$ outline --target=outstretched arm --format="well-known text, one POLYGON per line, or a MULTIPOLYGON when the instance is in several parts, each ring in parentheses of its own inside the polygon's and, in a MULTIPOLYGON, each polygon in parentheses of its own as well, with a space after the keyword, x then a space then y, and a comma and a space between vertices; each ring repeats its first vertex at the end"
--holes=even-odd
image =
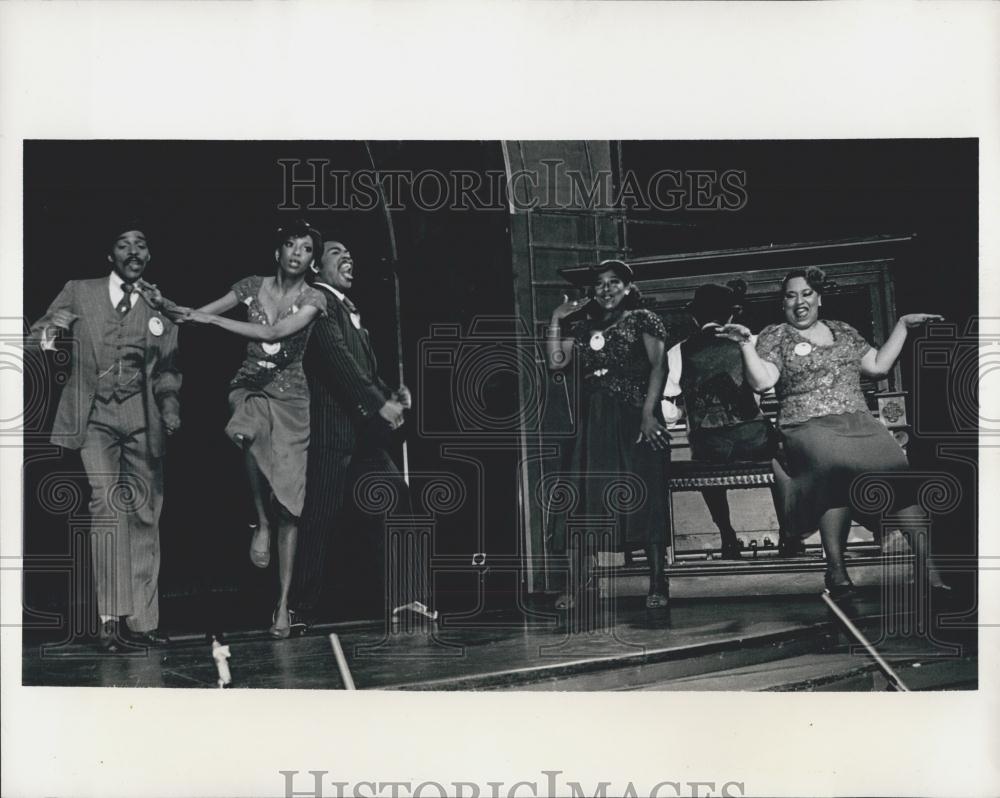
POLYGON ((197 309, 199 311, 206 314, 217 315, 225 313, 236 307, 240 303, 234 291, 230 291, 222 297, 197 309))
POLYGON ((943 321, 943 315, 916 313, 902 316, 897 322, 892 332, 886 341, 878 350, 871 348, 863 357, 861 361, 861 372, 864 376, 877 379, 886 376, 899 356, 906 339, 908 328, 916 327, 931 321, 943 321))
POLYGON ((743 325, 735 324, 728 324, 715 330, 718 337, 725 337, 738 343, 740 347, 746 378, 752 389, 758 393, 762 393, 773 387, 778 382, 780 375, 778 368, 772 362, 762 359, 758 354, 750 330, 743 325))
MULTIPOLYGON (((267 342, 279 341, 292 335, 303 329, 316 318, 319 310, 315 305, 302 305, 297 312, 282 319, 273 325, 267 325, 235 320, 201 310, 192 310, 186 317, 186 321, 214 325, 248 339, 267 342)), ((218 301, 207 306, 211 307, 219 305, 228 299, 224 297, 218 301)))
POLYGON ((68 331, 79 316, 72 312, 74 307, 75 297, 74 284, 71 282, 66 284, 50 305, 44 316, 32 325, 28 337, 28 341, 37 344, 44 350, 51 350, 55 348, 55 337, 58 330, 68 331))

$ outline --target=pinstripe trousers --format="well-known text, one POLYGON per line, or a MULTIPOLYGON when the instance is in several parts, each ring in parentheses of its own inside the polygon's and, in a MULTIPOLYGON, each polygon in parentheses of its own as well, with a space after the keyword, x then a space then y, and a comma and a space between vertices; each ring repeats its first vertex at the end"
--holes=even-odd
POLYGON ((158 578, 160 563, 159 518, 162 505, 163 485, 162 459, 149 455, 143 393, 138 393, 123 401, 96 402, 87 427, 86 440, 79 451, 90 486, 91 544, 98 612, 102 616, 127 616, 126 621, 132 632, 154 631, 159 625, 158 578))
MULTIPOLYGON (((388 452, 391 445, 390 430, 377 414, 361 427, 354 450, 350 452, 310 444, 305 505, 299 522, 298 541, 290 602, 294 609, 309 612, 318 607, 327 575, 326 562, 328 546, 335 535, 346 544, 348 536, 378 558, 378 563, 357 563, 357 570, 377 573, 393 581, 392 586, 382 581, 380 592, 395 605, 413 600, 426 600, 426 588, 420 561, 399 562, 391 575, 384 572, 388 515, 386 511, 374 509, 362 494, 367 479, 374 478, 382 485, 388 487, 393 496, 392 517, 412 515, 409 488, 388 452)), ((344 544, 338 550, 351 548, 344 544)))

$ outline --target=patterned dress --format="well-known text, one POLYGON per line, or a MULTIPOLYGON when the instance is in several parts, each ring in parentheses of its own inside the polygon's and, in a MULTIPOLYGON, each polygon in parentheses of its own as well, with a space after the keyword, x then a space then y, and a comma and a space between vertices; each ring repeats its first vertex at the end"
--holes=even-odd
MULTIPOLYGON (((909 469, 906 457, 889 431, 870 412, 861 389, 860 361, 872 347, 857 331, 845 323, 831 320, 823 322, 833 334, 833 344, 823 346, 810 342, 788 323, 766 327, 759 335, 756 347, 759 356, 777 366, 780 376, 775 388, 779 403, 779 426, 782 433, 786 473, 776 472, 776 482, 784 504, 788 532, 805 537, 817 529, 821 515, 828 509, 853 506, 850 499, 851 482, 859 475, 872 472, 897 472, 909 469)), ((854 507, 852 516, 876 530, 876 520, 854 507)), ((899 490, 895 506, 906 506, 912 499, 899 490)))
MULTIPOLYGON (((240 447, 242 439, 251 441, 250 451, 278 501, 296 518, 301 514, 304 499, 306 466, 310 419, 308 387, 302 365, 302 360, 312 327, 311 323, 299 332, 273 343, 254 341, 248 342, 244 361, 230 383, 229 403, 232 415, 225 432, 240 447)), ((258 298, 264 277, 251 275, 231 287, 240 302, 247 305, 248 322, 266 325, 270 322, 258 298)), ((322 293, 304 283, 294 302, 275 319, 275 323, 309 305, 317 307, 322 315, 326 313, 326 301, 322 293)))
POLYGON ((642 333, 664 340, 667 334, 660 318, 649 310, 639 309, 626 313, 620 320, 601 331, 586 319, 569 325, 580 379, 577 392, 579 409, 574 438, 567 448, 562 466, 549 494, 549 549, 555 553, 566 551, 567 541, 576 531, 597 533, 598 550, 610 551, 665 542, 668 519, 665 482, 669 451, 658 451, 644 441, 639 443, 642 413, 651 369, 642 333))

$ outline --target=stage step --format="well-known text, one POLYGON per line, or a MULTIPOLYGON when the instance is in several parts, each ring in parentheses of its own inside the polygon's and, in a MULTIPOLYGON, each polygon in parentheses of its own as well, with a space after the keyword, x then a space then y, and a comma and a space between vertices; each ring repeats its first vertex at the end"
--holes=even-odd
MULTIPOLYGON (((533 691, 613 691, 643 689, 672 683, 676 680, 743 668, 760 667, 763 663, 785 661, 791 658, 833 650, 842 641, 836 622, 829 618, 823 621, 805 624, 791 622, 783 629, 773 629, 757 634, 744 630, 742 634, 659 648, 652 647, 610 656, 569 659, 544 665, 393 685, 394 689, 429 690, 498 690, 511 689, 533 691)), ((856 617, 855 624, 871 632, 882 620, 877 613, 856 617)))
MULTIPOLYGON (((807 654, 782 660, 644 685, 636 689, 654 691, 806 691, 810 692, 833 691, 877 692, 889 689, 888 681, 877 666, 868 659, 854 654, 827 653, 823 654, 807 654)), ((966 656, 961 658, 937 660, 918 657, 902 661, 893 661, 891 665, 910 690, 956 690, 975 689, 978 675, 978 657, 966 656)))
MULTIPOLYGON (((676 562, 665 569, 672 598, 698 598, 817 594, 823 591, 825 563, 820 555, 785 559, 774 557, 736 561, 710 560, 689 560, 676 562)), ((912 556, 888 558, 877 555, 857 555, 847 558, 846 562, 851 578, 858 587, 874 587, 886 582, 909 579, 912 575, 912 556)), ((602 597, 644 596, 648 591, 648 572, 645 565, 604 569, 599 571, 599 587, 602 597)))

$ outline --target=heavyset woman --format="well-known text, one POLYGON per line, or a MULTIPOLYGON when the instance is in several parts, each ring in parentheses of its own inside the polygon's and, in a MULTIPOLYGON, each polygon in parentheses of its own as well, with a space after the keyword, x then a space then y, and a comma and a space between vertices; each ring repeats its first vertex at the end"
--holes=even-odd
MULTIPOLYGON (((737 324, 728 324, 717 333, 739 342, 748 383, 759 393, 774 387, 779 401, 779 422, 788 475, 775 471, 784 498, 784 520, 790 534, 804 536, 819 528, 827 563, 825 577, 827 587, 836 599, 847 595, 854 589, 845 567, 843 555, 852 515, 849 498, 852 479, 863 473, 907 471, 907 459, 890 432, 871 415, 861 389, 861 377, 883 378, 900 354, 909 329, 943 317, 919 312, 902 316, 884 344, 876 350, 853 327, 836 320, 820 320, 824 275, 820 269, 790 271, 782 283, 781 297, 786 322, 764 328, 754 347, 749 329, 737 324)), ((923 561, 923 537, 904 528, 919 562, 923 561)), ((898 515, 919 520, 919 510, 914 506, 897 508, 898 515)), ((942 586, 936 572, 931 568, 931 585, 942 586)))
MULTIPOLYGON (((580 410, 575 436, 563 462, 563 476, 573 483, 578 500, 572 514, 598 520, 614 508, 616 484, 622 486, 622 505, 614 520, 613 547, 644 546, 650 570, 647 608, 667 607, 668 600, 663 574, 667 519, 665 471, 669 456, 669 440, 660 415, 660 401, 665 380, 665 328, 658 315, 639 307, 639 291, 632 283, 633 271, 626 263, 612 259, 595 266, 592 301, 564 302, 553 311, 546 341, 549 368, 564 370, 575 357, 579 360, 580 410)), ((595 546, 573 538, 565 512, 555 516, 550 534, 552 552, 569 554, 570 574, 568 590, 556 599, 557 609, 570 609, 588 581, 595 546)))
POLYGON ((309 435, 309 392, 301 363, 313 321, 327 310, 324 296, 305 282, 309 267, 322 250, 321 235, 302 221, 278 231, 275 259, 277 266, 274 276, 251 276, 238 281, 223 297, 196 310, 181 308, 174 311, 182 321, 215 325, 249 339, 244 360, 230 384, 229 402, 232 415, 225 431, 242 450, 257 517, 250 546, 250 559, 257 568, 269 566, 272 521, 277 525, 280 594, 269 631, 274 638, 287 638, 296 619, 288 607, 288 596, 293 571, 298 521, 304 502, 307 451, 309 435), (241 304, 246 305, 248 321, 242 322, 220 316, 241 304))

